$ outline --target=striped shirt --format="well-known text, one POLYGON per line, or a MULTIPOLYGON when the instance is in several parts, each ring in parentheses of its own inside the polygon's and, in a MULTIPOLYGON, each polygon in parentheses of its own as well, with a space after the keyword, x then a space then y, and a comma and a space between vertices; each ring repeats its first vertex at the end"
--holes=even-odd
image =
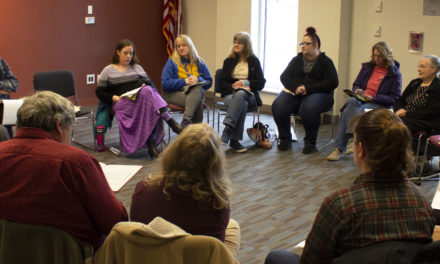
POLYGON ((431 207, 419 188, 407 179, 406 175, 401 175, 397 177, 381 178, 365 174, 357 177, 354 184, 350 187, 336 192, 327 197, 321 207, 306 241, 303 253, 301 257, 301 263, 329 263, 335 258, 351 250, 369 245, 377 242, 391 240, 418 240, 427 242, 431 241, 435 221, 431 207))

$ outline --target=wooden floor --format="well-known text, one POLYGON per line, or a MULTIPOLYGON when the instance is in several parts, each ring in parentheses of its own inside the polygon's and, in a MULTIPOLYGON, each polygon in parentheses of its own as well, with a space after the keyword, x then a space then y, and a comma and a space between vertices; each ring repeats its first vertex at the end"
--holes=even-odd
MULTIPOLYGON (((240 263, 263 263, 266 255, 272 249, 284 249, 291 250, 295 244, 305 239, 310 229, 317 211, 325 196, 336 190, 349 186, 358 174, 351 155, 344 157, 339 162, 329 162, 324 158, 332 151, 332 146, 328 146, 316 153, 309 155, 302 154, 304 130, 299 124, 296 131, 300 142, 294 143, 291 150, 279 152, 275 146, 269 150, 253 147, 253 143, 245 134, 242 143, 250 149, 247 153, 234 153, 225 148, 230 176, 233 182, 234 193, 232 199, 232 217, 240 223, 242 236, 241 247, 239 254, 240 263)), ((90 151, 99 161, 109 164, 142 164, 144 168, 115 195, 129 211, 132 195, 135 185, 155 168, 156 163, 148 157, 146 150, 142 150, 132 155, 126 156, 122 155, 118 157, 108 151, 101 153, 90 151)), ((91 145, 91 128, 89 123, 84 121, 76 124, 76 139, 91 145)), ((326 124, 321 126, 318 142, 318 148, 327 142, 331 136, 331 124, 326 124)), ((119 147, 118 130, 115 126, 106 134, 106 143, 119 147)), ((428 198, 432 199, 438 182, 423 182, 422 187, 428 198)), ((260 120, 271 128, 276 128, 273 118, 269 115, 263 113, 260 120)), ((248 116, 246 127, 250 127, 253 119, 248 116)), ((181 116, 175 115, 176 119, 180 122, 181 116)), ((168 126, 165 133, 168 134, 168 126)))

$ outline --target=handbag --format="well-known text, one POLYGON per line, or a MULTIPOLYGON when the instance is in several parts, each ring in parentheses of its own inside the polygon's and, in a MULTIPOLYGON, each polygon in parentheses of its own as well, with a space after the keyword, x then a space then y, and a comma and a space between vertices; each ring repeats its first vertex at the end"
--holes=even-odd
POLYGON ((265 125, 261 122, 257 122, 251 128, 247 128, 247 132, 250 139, 253 141, 259 146, 266 149, 271 149, 272 145, 272 143, 269 138, 268 133, 268 129, 269 125, 265 125))

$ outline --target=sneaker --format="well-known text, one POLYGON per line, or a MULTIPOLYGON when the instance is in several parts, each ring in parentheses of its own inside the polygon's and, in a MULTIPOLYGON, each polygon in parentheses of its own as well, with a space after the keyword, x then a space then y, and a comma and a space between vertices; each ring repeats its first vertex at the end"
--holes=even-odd
POLYGON ((353 138, 351 138, 348 142, 346 151, 345 152, 346 155, 353 153, 353 138))
POLYGON ((327 156, 327 160, 332 161, 338 161, 342 156, 342 155, 341 151, 337 148, 336 148, 327 156))
POLYGON ((307 143, 304 145, 303 152, 305 154, 311 154, 318 151, 315 145, 313 144, 307 143))
POLYGON ((280 140, 278 146, 278 150, 283 151, 287 150, 291 148, 292 144, 291 140, 281 139, 280 140))
POLYGON ((229 144, 230 148, 232 148, 235 152, 239 153, 246 152, 247 150, 247 148, 240 144, 238 140, 231 139, 229 144))
POLYGON ((227 145, 229 143, 231 136, 232 132, 232 128, 228 126, 225 126, 224 130, 223 131, 221 136, 221 140, 224 145, 227 145))

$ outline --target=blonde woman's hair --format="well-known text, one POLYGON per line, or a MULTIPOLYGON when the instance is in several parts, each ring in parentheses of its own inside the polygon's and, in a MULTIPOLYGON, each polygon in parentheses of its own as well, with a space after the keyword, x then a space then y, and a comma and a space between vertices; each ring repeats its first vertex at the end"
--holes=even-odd
POLYGON ((201 60, 195 47, 190 37, 186 35, 183 34, 176 36, 173 52, 171 57, 175 64, 179 66, 181 65, 181 58, 177 50, 177 43, 178 41, 188 45, 189 49, 189 56, 190 64, 194 64, 200 62, 201 60))
POLYGON ((58 121, 60 126, 66 128, 73 126, 75 119, 74 108, 72 103, 65 98, 51 91, 41 91, 24 98, 24 102, 18 110, 17 115, 17 128, 26 127, 31 127, 40 128, 48 131, 52 131, 56 129, 56 122, 58 121))
MULTIPOLYGON (((244 48, 243 52, 246 58, 248 58, 254 55, 253 48, 252 50, 252 45, 250 37, 250 34, 247 32, 239 32, 234 35, 233 42, 237 41, 244 44, 244 48)), ((233 45, 232 45, 230 54, 229 55, 230 58, 234 58, 238 55, 234 53, 233 49, 233 45)))
POLYGON ((207 123, 200 123, 191 125, 184 129, 180 135, 164 151, 159 158, 161 169, 150 178, 145 179, 146 186, 153 184, 163 186, 163 192, 170 197, 174 191, 186 193, 191 196, 193 200, 205 203, 211 203, 214 209, 222 209, 229 206, 229 198, 231 194, 231 182, 225 170, 225 157, 218 134, 207 123))

